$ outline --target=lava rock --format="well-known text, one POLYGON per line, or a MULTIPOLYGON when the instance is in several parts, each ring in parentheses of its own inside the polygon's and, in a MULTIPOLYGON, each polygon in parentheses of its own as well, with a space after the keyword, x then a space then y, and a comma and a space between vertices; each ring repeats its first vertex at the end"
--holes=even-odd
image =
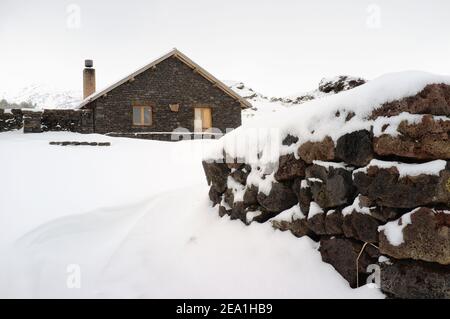
POLYGON ((269 212, 281 212, 291 207, 297 203, 297 198, 295 194, 291 188, 281 183, 274 182, 271 189, 270 193, 267 195, 261 192, 258 193, 257 198, 259 204, 269 212))
POLYGON ((230 215, 231 213, 231 209, 226 209, 226 207, 221 205, 219 207, 219 216, 222 217, 226 215, 230 215))
POLYGON ((325 226, 325 218, 326 214, 324 213, 318 213, 311 217, 308 217, 307 222, 307 227, 315 233, 315 234, 320 235, 325 235, 327 234, 325 226))
POLYGON ((327 213, 325 217, 325 231, 327 235, 342 235, 344 231, 343 230, 343 224, 344 218, 340 210, 334 210, 327 212, 327 213))
POLYGON ((390 297, 405 299, 409 298, 414 299, 450 299, 450 267, 437 264, 419 261, 407 260, 396 260, 392 259, 388 262, 380 263, 381 269, 381 290, 390 297))
MULTIPOLYGON (((446 120, 436 120, 430 115, 424 115, 420 123, 414 123, 410 124, 406 121, 401 121, 397 128, 398 135, 394 136, 389 134, 383 134, 374 138, 373 144, 374 150, 379 156, 389 156, 393 155, 403 157, 423 160, 444 159, 450 159, 450 119, 446 120)), ((386 124, 382 127, 387 129, 390 124, 386 124)))
POLYGON ((305 176, 305 170, 306 164, 303 160, 295 158, 294 154, 288 154, 280 157, 279 160, 279 166, 274 176, 276 180, 280 182, 289 180, 305 176))
POLYGON ((362 78, 350 76, 343 75, 336 78, 329 79, 325 78, 320 81, 319 86, 319 91, 326 93, 331 93, 329 92, 338 93, 342 91, 348 90, 366 83, 366 81, 362 78))
POLYGON ((308 185, 308 187, 304 187, 300 189, 299 194, 299 204, 302 211, 307 212, 308 212, 310 207, 310 203, 312 202, 312 196, 311 189, 308 185))
POLYGON ((301 145, 298 149, 298 154, 302 160, 309 164, 311 164, 314 160, 331 161, 335 159, 335 146, 333 141, 330 136, 326 136, 323 141, 317 142, 311 142, 309 141, 301 145))
POLYGON ((248 186, 247 186, 245 191, 244 193, 243 200, 245 207, 251 206, 253 205, 257 205, 258 203, 257 197, 258 193, 258 188, 252 185, 248 186))
POLYGON ((368 265, 377 263, 379 255, 378 251, 373 247, 367 244, 358 261, 358 268, 356 268, 357 259, 363 247, 361 243, 354 240, 334 237, 330 238, 322 238, 320 241, 320 246, 319 250, 323 261, 332 265, 349 283, 352 288, 356 288, 357 284, 357 275, 358 273, 360 285, 364 284, 368 274, 366 270, 368 265))
POLYGON ((230 173, 230 175, 234 180, 243 185, 246 185, 246 181, 249 174, 249 171, 240 169, 236 169, 230 173))
POLYGON ((213 204, 213 207, 220 203, 222 199, 222 194, 221 194, 218 192, 212 187, 210 187, 209 194, 208 194, 210 199, 213 204))
POLYGON ((272 225, 272 227, 281 231, 290 231, 293 235, 297 237, 310 236, 312 235, 311 231, 308 227, 306 219, 295 219, 297 220, 289 221, 277 221, 275 220, 271 221, 272 225))
POLYGON ((220 193, 224 193, 227 187, 227 182, 228 174, 230 173, 230 169, 228 167, 225 163, 221 163, 204 161, 202 163, 205 174, 207 179, 208 185, 211 185, 216 191, 220 193))
POLYGON ((306 168, 306 176, 310 187, 313 200, 322 208, 331 208, 346 204, 347 204, 353 200, 355 193, 355 188, 352 181, 352 172, 344 168, 338 168, 331 166, 327 167, 315 164, 306 168))
POLYGON ((450 116, 450 86, 445 84, 429 84, 422 91, 415 95, 391 102, 385 103, 380 107, 375 109, 372 113, 369 119, 374 119, 381 116, 391 117, 392 116, 398 115, 403 112, 407 112, 415 114, 426 114, 450 116))
POLYGON ((364 242, 373 243, 378 243, 378 226, 381 224, 374 218, 368 214, 364 214, 354 211, 349 214, 344 216, 343 223, 343 230, 345 237, 353 238, 364 242))
POLYGON ((230 207, 232 207, 230 215, 230 219, 234 220, 237 219, 241 220, 243 223, 247 224, 246 213, 246 211, 243 202, 236 202, 230 207))
POLYGON ((406 223, 403 227, 402 231, 403 239, 403 243, 396 245, 392 244, 386 234, 386 228, 383 228, 379 235, 380 241, 380 251, 384 254, 391 256, 397 259, 411 259, 422 260, 430 262, 434 262, 446 265, 450 265, 450 214, 442 211, 436 211, 433 209, 423 207, 410 213, 410 218, 411 224, 407 224, 405 216, 398 220, 390 223, 406 223))
POLYGON ((422 174, 415 176, 406 176, 400 177, 397 167, 384 168, 380 168, 376 166, 370 166, 364 171, 355 171, 353 175, 353 181, 360 193, 372 200, 379 206, 384 206, 398 208, 413 208, 419 206, 438 204, 446 204, 450 203, 450 171, 447 169, 441 171, 439 176, 422 174))
POLYGON ((359 167, 367 165, 373 157, 373 153, 371 133, 366 130, 360 130, 350 133, 346 134, 342 136, 337 140, 336 147, 336 157, 349 164, 355 166, 359 166, 359 167))

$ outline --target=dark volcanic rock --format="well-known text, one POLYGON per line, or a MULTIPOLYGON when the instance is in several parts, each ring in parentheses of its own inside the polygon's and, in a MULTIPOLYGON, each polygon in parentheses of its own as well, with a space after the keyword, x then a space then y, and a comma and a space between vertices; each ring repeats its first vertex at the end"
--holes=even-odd
POLYGON ((379 222, 369 214, 364 214, 353 211, 351 214, 345 215, 343 222, 343 226, 344 236, 352 238, 365 242, 374 243, 378 243, 378 230, 379 222))
POLYGON ((353 181, 360 193, 368 197, 378 205, 397 208, 413 208, 419 206, 435 204, 448 204, 450 201, 450 185, 449 181, 450 175, 450 171, 446 169, 441 171, 439 176, 422 174, 415 176, 400 176, 397 168, 393 166, 389 168, 380 168, 376 166, 370 166, 365 171, 355 171, 353 175, 353 181))
POLYGON ((370 119, 374 119, 380 116, 394 116, 403 112, 407 112, 417 114, 426 114, 450 116, 450 86, 445 84, 431 84, 426 86, 423 90, 416 95, 399 100, 383 104, 381 107, 375 109, 371 114, 370 119))
POLYGON ((352 172, 344 168, 340 168, 331 166, 327 167, 315 164, 306 168, 306 176, 310 187, 313 200, 323 208, 331 208, 347 204, 352 201, 355 194, 355 189, 352 182, 352 172), (318 179, 323 182, 313 180, 318 179))
POLYGON ((338 93, 342 91, 348 90, 366 83, 366 81, 362 78, 342 75, 336 78, 330 79, 322 79, 319 84, 319 91, 326 93, 335 92, 333 93, 338 93))
POLYGON ((364 166, 368 164, 373 157, 372 140, 371 133, 366 130, 360 130, 342 136, 337 140, 336 147, 336 157, 349 164, 355 166, 364 166))
POLYGON ((339 235, 343 234, 343 220, 344 218, 340 210, 333 210, 329 212, 327 212, 325 219, 325 231, 327 235, 339 235))
POLYGON ((391 258, 390 262, 381 263, 381 290, 391 297, 404 299, 409 298, 415 298, 450 299, 450 267, 437 264, 419 261, 407 260, 392 260, 391 258))
POLYGON ((203 161, 202 163, 207 180, 208 184, 212 186, 217 192, 221 193, 225 192, 227 186, 227 182, 228 174, 230 173, 230 169, 228 167, 225 163, 220 163, 203 161))
POLYGON ((230 175, 234 180, 243 185, 247 184, 246 183, 247 178, 249 174, 249 171, 240 169, 236 169, 230 173, 230 175))
POLYGON ((380 251, 384 254, 391 256, 398 259, 415 259, 438 263, 446 265, 450 265, 450 214, 438 211, 428 208, 420 208, 396 221, 390 223, 403 224, 404 228, 402 229, 403 239, 403 243, 396 245, 390 242, 387 236, 385 226, 379 235, 380 241, 380 251))
POLYGON ((285 210, 291 207, 297 203, 297 197, 290 187, 288 187, 281 183, 272 183, 272 187, 270 193, 267 195, 261 192, 258 193, 257 198, 259 204, 269 212, 280 212, 285 210))
MULTIPOLYGON (((357 277, 356 264, 358 256, 360 253, 363 246, 360 242, 355 241, 351 239, 335 238, 322 238, 320 242, 320 251, 323 261, 331 264, 349 283, 352 288, 357 287, 357 277)), ((365 284, 365 280, 367 277, 367 272, 366 270, 368 265, 376 263, 379 255, 377 250, 373 246, 367 245, 361 255, 358 262, 358 267, 359 281, 360 285, 365 284)))
POLYGON ((297 196, 301 211, 305 213, 306 215, 309 211, 310 205, 312 198, 311 190, 306 180, 296 179, 293 184, 292 188, 295 193, 297 196))
MULTIPOLYGON (((384 134, 374 138, 373 143, 374 150, 378 155, 385 156, 389 156, 393 155, 403 157, 423 160, 442 159, 450 159, 450 119, 446 120, 436 120, 430 115, 424 115, 420 123, 410 125, 407 121, 403 121, 398 125, 397 130, 400 134, 395 136, 384 134)), ((387 130, 388 124, 382 126, 387 130)))
POLYGON ((297 237, 310 236, 312 235, 310 230, 307 225, 306 219, 296 219, 298 220, 290 221, 277 221, 275 220, 271 221, 272 225, 273 228, 278 229, 282 231, 290 231, 293 235, 297 237))
POLYGON ((247 186, 246 190, 245 190, 243 198, 244 204, 246 207, 259 204, 258 203, 257 197, 258 193, 258 188, 252 185, 248 186, 247 186))
POLYGON ((282 141, 282 145, 284 145, 289 146, 298 142, 299 138, 290 134, 287 134, 285 138, 282 141))
POLYGON ((209 193, 209 197, 213 204, 213 206, 214 206, 220 203, 222 199, 222 195, 216 191, 213 187, 210 187, 209 193))
POLYGON ((314 160, 331 161, 335 159, 335 146, 333 140, 328 135, 323 141, 317 142, 307 142, 301 145, 298 150, 298 154, 302 160, 309 164, 311 164, 314 160))
POLYGON ((307 220, 307 224, 308 228, 312 230, 315 234, 320 235, 326 235, 327 233, 325 227, 325 218, 326 214, 324 213, 318 213, 320 214, 316 214, 313 216, 308 218, 307 220))
POLYGON ((220 205, 219 208, 219 216, 222 217, 226 215, 230 215, 231 214, 231 210, 225 208, 224 206, 220 205))
POLYGON ((231 210, 230 217, 233 221, 233 219, 238 219, 242 221, 243 223, 247 223, 246 216, 246 211, 243 202, 237 202, 235 203, 234 203, 231 210))
POLYGON ((295 158, 294 154, 287 154, 289 155, 284 155, 279 158, 279 165, 278 169, 275 174, 275 179, 279 182, 294 179, 300 177, 304 177, 305 173, 305 168, 306 164, 303 160, 295 158))

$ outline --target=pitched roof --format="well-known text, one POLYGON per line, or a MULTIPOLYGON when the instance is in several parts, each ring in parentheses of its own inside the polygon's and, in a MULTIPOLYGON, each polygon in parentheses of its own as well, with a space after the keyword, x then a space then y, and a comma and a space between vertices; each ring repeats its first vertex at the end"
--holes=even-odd
POLYGON ((94 93, 87 97, 79 104, 78 108, 81 108, 100 97, 106 94, 110 91, 132 79, 143 72, 155 66, 161 62, 173 56, 177 58, 184 63, 193 69, 199 74, 211 82, 227 94, 241 103, 241 107, 245 108, 253 106, 245 99, 231 89, 222 82, 216 78, 185 55, 177 49, 175 47, 174 49, 157 59, 132 73, 126 77, 99 91, 94 93))

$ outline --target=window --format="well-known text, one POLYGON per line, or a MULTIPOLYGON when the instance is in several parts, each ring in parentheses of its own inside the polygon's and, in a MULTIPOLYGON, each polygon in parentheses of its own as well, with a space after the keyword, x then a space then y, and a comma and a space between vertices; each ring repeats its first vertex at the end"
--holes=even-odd
POLYGON ((194 127, 194 131, 198 132, 202 132, 208 129, 212 128, 212 121, 211 108, 209 107, 197 107, 196 109, 195 107, 194 127))
POLYGON ((152 108, 148 106, 133 106, 133 125, 140 126, 148 126, 152 125, 152 108))

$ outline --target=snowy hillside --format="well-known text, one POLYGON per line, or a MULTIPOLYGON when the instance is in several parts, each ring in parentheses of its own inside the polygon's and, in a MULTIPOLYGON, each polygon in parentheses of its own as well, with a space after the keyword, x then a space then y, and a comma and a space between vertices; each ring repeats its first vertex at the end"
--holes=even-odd
POLYGON ((73 108, 78 105, 81 100, 81 92, 72 90, 62 90, 48 85, 38 84, 33 84, 17 90, 4 92, 0 92, 0 100, 4 99, 11 103, 15 103, 19 104, 22 102, 28 102, 36 105, 36 107, 40 109, 45 108, 53 108, 68 109, 73 108))
POLYGON ((379 290, 365 286, 355 290, 327 264, 322 262, 316 243, 307 238, 297 239, 289 234, 273 230, 269 224, 252 225, 249 229, 240 222, 217 216, 208 199, 208 190, 201 166, 201 158, 216 141, 190 141, 176 143, 114 138, 98 135, 83 135, 71 133, 48 133, 24 135, 20 132, 0 133, 1 165, 8 168, 2 172, 0 211, 0 297, 94 297, 247 298, 383 298, 379 290), (49 141, 109 141, 112 145, 108 147, 79 146, 67 147, 49 145, 49 141), (80 288, 68 288, 68 277, 73 269, 80 269, 80 288))
POLYGON ((242 111, 243 124, 256 115, 259 117, 265 114, 269 114, 289 107, 307 102, 316 99, 328 96, 354 88, 365 83, 364 79, 357 77, 343 75, 330 78, 323 78, 320 82, 317 89, 305 92, 303 92, 284 97, 269 97, 258 92, 247 86, 243 82, 229 81, 224 81, 228 86, 238 94, 251 102, 253 107, 242 111))

